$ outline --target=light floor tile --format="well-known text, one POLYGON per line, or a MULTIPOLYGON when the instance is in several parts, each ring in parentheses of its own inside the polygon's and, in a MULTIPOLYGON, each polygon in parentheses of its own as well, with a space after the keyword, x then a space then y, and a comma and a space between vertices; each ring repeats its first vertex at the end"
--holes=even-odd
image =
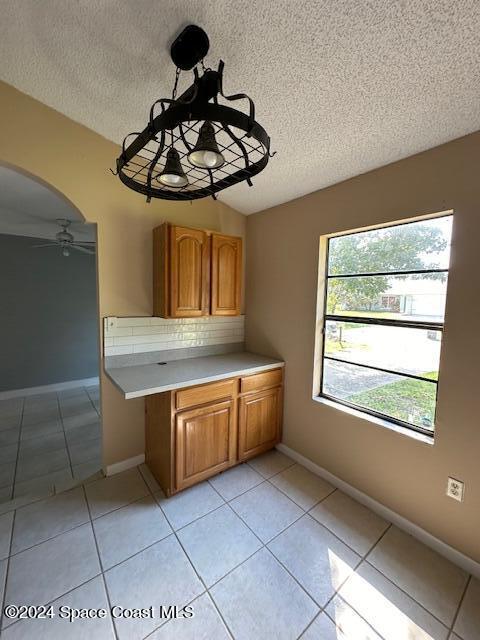
POLYGON ((92 518, 98 517, 132 502, 145 496, 148 494, 148 489, 137 468, 136 468, 90 483, 86 484, 85 488, 92 518))
POLYGON ((370 510, 343 493, 337 490, 310 511, 311 515, 335 534, 358 553, 362 556, 366 554, 377 541, 390 524, 370 510))
POLYGON ((307 514, 272 541, 268 546, 277 558, 306 590, 319 605, 323 607, 345 580, 351 575, 361 558, 324 527, 315 521, 307 514))
POLYGON ((32 438, 43 437, 55 433, 63 433, 63 428, 60 419, 56 419, 54 420, 50 420, 27 427, 22 426, 21 430, 20 439, 21 441, 28 440, 32 438))
POLYGON ((21 422, 21 414, 11 415, 0 417, 0 431, 9 430, 14 429, 19 427, 21 422))
POLYGON ((43 475, 71 467, 66 447, 54 451, 46 452, 39 455, 21 457, 18 461, 16 473, 15 482, 24 482, 43 475))
POLYGON ((79 428, 97 422, 99 418, 97 411, 92 407, 90 411, 66 417, 62 419, 65 431, 72 429, 79 428))
POLYGON ((31 413, 27 413, 23 415, 22 420, 22 427, 26 427, 35 425, 60 419, 60 414, 58 408, 46 408, 44 409, 40 409, 31 413))
POLYGON ((274 449, 267 452, 248 461, 248 464, 255 470, 265 478, 269 478, 294 464, 293 460, 277 450, 274 449))
POLYGON ((178 536, 183 547, 203 581, 208 587, 212 585, 258 550, 262 545, 258 539, 232 510, 228 505, 225 505, 185 527, 178 532, 178 536))
POLYGON ((172 531, 163 513, 153 497, 148 496, 94 520, 94 528, 103 568, 107 569, 121 562, 140 551, 171 534, 172 531))
POLYGON ((80 481, 87 481, 96 480, 100 479, 104 477, 101 462, 99 465, 98 461, 90 461, 77 465, 73 465, 72 467, 74 478, 80 481))
POLYGON ((225 500, 229 501, 264 481, 264 478, 250 466, 246 464, 241 464, 219 474, 209 480, 210 484, 214 487, 217 492, 220 493, 225 500))
POLYGON ((68 448, 72 465, 77 465, 91 461, 97 461, 100 465, 102 453, 102 441, 100 437, 96 439, 88 439, 82 442, 78 442, 75 444, 69 444, 68 448))
POLYGON ((65 437, 62 431, 58 431, 50 434, 45 434, 21 441, 19 452, 20 459, 21 459, 31 456, 40 456, 48 452, 63 449, 65 448, 65 437))
POLYGON ((9 500, 0 504, 0 514, 9 513, 19 508, 50 496, 52 492, 43 490, 45 491, 39 491, 35 494, 29 494, 9 500))
POLYGON ((56 616, 51 619, 33 619, 20 621, 8 628, 3 633, 4 640, 115 640, 113 625, 109 611, 109 606, 102 577, 97 577, 56 600, 52 604, 56 616), (88 609, 93 610, 104 609, 108 612, 106 618, 78 619, 72 622, 67 619, 57 616, 61 606, 73 609, 88 609))
POLYGON ((321 478, 300 465, 295 464, 269 480, 279 489, 302 508, 308 510, 335 490, 335 488, 321 478))
POLYGON ((0 467, 0 487, 10 486, 13 482, 15 470, 15 464, 14 460, 13 462, 3 463, 0 467))
POLYGON ((16 461, 17 458, 18 446, 17 442, 12 444, 4 445, 0 448, 0 464, 16 461))
MULTIPOLYGON (((342 634, 337 632, 335 624, 332 621, 326 614, 322 612, 317 617, 300 637, 300 640, 346 640, 342 634)), ((354 640, 360 640, 359 638, 354 640)))
POLYGON ((261 638, 274 638, 278 640, 293 640, 299 636, 319 610, 317 606, 288 573, 264 547, 252 557, 211 588, 211 594, 234 636, 240 640, 257 640, 261 638))
POLYGON ((337 629, 340 633, 341 638, 347 640, 382 640, 380 636, 375 632, 369 624, 365 621, 340 597, 336 596, 327 607, 326 612, 335 623, 337 629))
MULTIPOLYGON (((5 598, 5 604, 17 604, 22 603, 45 604, 92 578, 101 572, 91 525, 87 524, 40 544, 10 558, 9 570, 5 598)), ((4 620, 2 625, 6 626, 9 622, 4 620)))
POLYGON ((167 499, 160 493, 155 494, 160 505, 173 528, 177 530, 222 505, 224 501, 206 481, 185 490, 167 499))
POLYGON ((0 506, 2 502, 3 502, 11 499, 13 492, 13 485, 8 486, 8 485, 0 488, 0 506))
POLYGON ((0 560, 4 559, 9 555, 13 520, 13 511, 0 516, 0 560))
MULTIPOLYGON (((203 592, 204 588, 174 535, 168 537, 106 572, 105 577, 111 602, 128 607, 145 608, 153 605, 158 613, 159 604, 177 605, 180 609, 203 592)), ((134 640, 142 638, 159 626, 159 617, 139 619, 116 619, 115 624, 120 640, 134 640)))
MULTIPOLYGON (((2 560, 4 561, 0 561, 0 602, 3 602, 3 597, 4 593, 5 585, 6 574, 8 561, 6 560, 2 560)), ((0 634, 1 636, 1 631, 0 634)))
POLYGON ((275 536, 285 529, 304 513, 301 508, 266 481, 233 500, 230 504, 235 511, 264 543, 268 542, 275 536))
POLYGON ((457 618, 454 627, 455 632, 464 640, 480 640, 480 580, 472 578, 469 584, 457 618))
POLYGON ((152 493, 154 493, 161 490, 161 488, 148 467, 144 462, 138 467, 143 478, 152 493))
POLYGON ((192 602, 191 606, 194 613, 193 617, 186 617, 174 619, 161 627, 150 636, 147 640, 230 640, 231 636, 228 632, 209 595, 205 593, 192 602))
POLYGON ((391 527, 373 550, 368 558, 368 562, 374 565, 377 569, 448 626, 452 624, 468 578, 467 573, 438 554, 411 536, 405 533, 396 527, 391 527))
POLYGON ((9 445, 18 443, 19 439, 20 429, 19 427, 5 430, 0 430, 0 447, 3 447, 9 445))
POLYGON ((37 544, 89 521, 89 515, 83 489, 79 487, 70 491, 62 493, 19 509, 16 513, 12 542, 12 553, 17 553, 27 548, 37 544))
POLYGON ((69 429, 65 432, 67 443, 69 447, 76 444, 84 442, 88 440, 92 440, 97 439, 101 437, 101 427, 100 420, 91 423, 84 426, 75 428, 69 429))
POLYGON ((73 478, 69 467, 64 469, 40 476, 34 478, 30 480, 22 482, 16 482, 14 488, 14 494, 15 498, 19 498, 31 495, 39 495, 43 494, 48 495, 54 493, 56 484, 67 482, 73 478))
POLYGON ((339 591, 340 596, 363 617, 379 635, 390 640, 447 640, 448 629, 416 602, 387 579, 368 563, 363 563, 360 567, 347 581, 339 591))

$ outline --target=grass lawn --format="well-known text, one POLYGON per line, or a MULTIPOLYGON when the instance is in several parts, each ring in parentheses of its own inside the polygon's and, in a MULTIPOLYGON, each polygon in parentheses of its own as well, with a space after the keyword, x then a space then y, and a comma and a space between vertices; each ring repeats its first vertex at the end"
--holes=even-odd
POLYGON ((337 315, 346 316, 366 317, 373 318, 381 318, 396 319, 401 318, 403 314, 399 312, 368 311, 342 310, 335 313, 339 314, 337 315))
MULTIPOLYGON (((430 383, 411 379, 406 379, 378 387, 374 389, 349 396, 346 400, 360 406, 380 412, 397 419, 412 423, 418 426, 427 427, 433 427, 435 411, 436 386, 430 383)), ((437 372, 428 372, 421 375, 432 380, 437 380, 437 372)))

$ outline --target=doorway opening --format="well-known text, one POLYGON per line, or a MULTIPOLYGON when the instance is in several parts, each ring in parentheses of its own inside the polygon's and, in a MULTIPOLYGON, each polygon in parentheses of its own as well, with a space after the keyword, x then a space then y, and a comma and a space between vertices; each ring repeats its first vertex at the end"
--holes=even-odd
POLYGON ((96 225, 88 224, 75 206, 50 186, 13 168, 0 166, 0 298, 2 305, 0 326, 0 502, 27 497, 44 497, 63 490, 101 472, 102 454, 99 378, 99 350, 96 242, 96 225))

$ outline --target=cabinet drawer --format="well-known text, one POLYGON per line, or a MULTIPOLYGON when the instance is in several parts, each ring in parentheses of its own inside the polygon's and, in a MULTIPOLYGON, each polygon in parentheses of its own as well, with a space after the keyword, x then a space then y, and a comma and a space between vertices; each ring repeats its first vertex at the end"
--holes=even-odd
POLYGON ((181 390, 176 392, 175 405, 177 410, 183 409, 194 406, 233 396, 235 394, 237 381, 233 379, 193 387, 181 390))
POLYGON ((242 378, 240 387, 241 393, 252 392, 278 385, 282 383, 282 368, 272 370, 242 378))

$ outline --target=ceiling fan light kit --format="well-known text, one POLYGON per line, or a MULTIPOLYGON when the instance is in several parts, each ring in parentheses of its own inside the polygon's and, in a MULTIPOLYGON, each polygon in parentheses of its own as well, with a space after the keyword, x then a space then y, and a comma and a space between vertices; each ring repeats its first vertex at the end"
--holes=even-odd
POLYGON ((221 60, 217 70, 206 68, 203 62, 209 48, 208 36, 199 26, 188 25, 171 45, 170 54, 177 71, 171 98, 161 98, 152 105, 147 125, 142 132, 131 133, 123 140, 122 151, 116 162, 116 174, 127 187, 144 195, 149 203, 152 198, 186 201, 211 196, 215 199, 217 192, 244 181, 252 187, 252 177, 260 173, 267 165, 270 157, 270 139, 264 128, 255 120, 255 104, 247 95, 242 93, 226 96, 223 90, 223 76, 224 64, 221 60), (193 70, 193 84, 177 98, 177 89, 180 72, 193 70), (221 98, 229 103, 241 100, 248 101, 248 114, 220 102, 221 98))
POLYGON ((76 241, 72 233, 67 230, 73 221, 61 218, 55 220, 62 229, 55 235, 55 239, 50 242, 38 245, 33 245, 32 248, 45 248, 60 247, 62 250, 62 255, 69 258, 71 249, 90 255, 95 255, 95 242, 83 241, 76 241))

